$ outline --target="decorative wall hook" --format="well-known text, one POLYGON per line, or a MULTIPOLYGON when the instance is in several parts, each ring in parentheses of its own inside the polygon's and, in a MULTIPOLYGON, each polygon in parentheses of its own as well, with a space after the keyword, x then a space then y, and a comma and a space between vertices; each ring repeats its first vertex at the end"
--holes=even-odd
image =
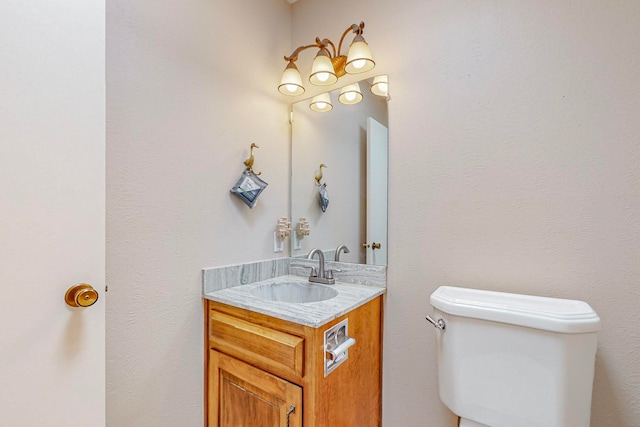
POLYGON ((320 182, 323 177, 322 167, 323 168, 329 168, 323 163, 321 163, 319 167, 319 173, 315 175, 316 186, 320 186, 323 184, 320 182))
POLYGON ((260 148, 254 143, 252 143, 250 147, 250 157, 244 161, 244 165, 250 170, 248 171, 255 173, 256 176, 261 175, 261 172, 257 172, 257 173, 253 171, 254 156, 253 151, 254 148, 260 148))
POLYGON ((291 228, 291 224, 286 217, 283 217, 278 219, 276 230, 276 235, 278 239, 283 240, 290 235, 291 228))
POLYGON ((268 184, 257 176, 262 173, 255 173, 253 170, 254 157, 253 150, 255 148, 260 148, 253 142, 250 147, 250 157, 244 161, 245 168, 240 177, 234 186, 230 191, 241 199, 249 208, 253 208, 255 205, 258 197, 268 184))

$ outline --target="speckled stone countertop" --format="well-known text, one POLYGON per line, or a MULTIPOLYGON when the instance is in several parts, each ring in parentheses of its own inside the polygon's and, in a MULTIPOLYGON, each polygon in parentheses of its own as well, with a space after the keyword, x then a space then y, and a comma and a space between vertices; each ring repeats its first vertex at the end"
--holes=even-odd
POLYGON ((204 298, 240 308, 249 310, 315 328, 320 327, 334 319, 341 316, 386 292, 386 288, 353 284, 336 281, 335 285, 322 285, 312 284, 312 286, 327 286, 338 291, 338 296, 322 301, 307 303, 291 303, 270 301, 251 294, 251 290, 261 285, 282 282, 292 282, 304 284, 309 284, 308 280, 302 277, 293 275, 285 275, 277 277, 230 288, 204 293, 204 298))

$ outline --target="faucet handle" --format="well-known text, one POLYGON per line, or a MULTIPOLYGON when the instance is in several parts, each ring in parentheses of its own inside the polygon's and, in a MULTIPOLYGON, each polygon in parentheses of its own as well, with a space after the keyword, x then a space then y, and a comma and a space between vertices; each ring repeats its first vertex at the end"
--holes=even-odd
POLYGON ((304 268, 308 268, 310 269, 310 273, 309 277, 317 277, 317 272, 315 267, 313 266, 303 266, 304 268))
POLYGON ((342 270, 340 269, 329 269, 326 273, 326 279, 334 279, 333 274, 335 272, 342 272, 342 270))

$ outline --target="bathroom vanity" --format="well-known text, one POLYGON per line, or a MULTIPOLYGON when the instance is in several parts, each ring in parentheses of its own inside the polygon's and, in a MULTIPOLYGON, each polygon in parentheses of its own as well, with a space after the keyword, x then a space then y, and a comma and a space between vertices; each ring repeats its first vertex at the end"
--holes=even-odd
POLYGON ((299 427, 354 426, 379 426, 381 422, 381 355, 382 295, 385 288, 339 283, 332 286, 310 285, 299 277, 287 276, 301 285, 317 290, 328 289, 337 294, 319 302, 292 302, 274 301, 262 294, 266 287, 279 284, 271 280, 205 294, 206 370, 206 409, 207 425, 212 427, 265 426, 299 427))

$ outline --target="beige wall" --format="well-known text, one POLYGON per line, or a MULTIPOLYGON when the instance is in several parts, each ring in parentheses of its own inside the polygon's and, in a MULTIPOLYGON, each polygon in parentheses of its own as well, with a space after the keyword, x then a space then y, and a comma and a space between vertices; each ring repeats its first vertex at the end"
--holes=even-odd
MULTIPOLYGON (((365 35, 378 62, 377 71, 391 74, 389 291, 385 315, 384 426, 454 426, 454 418, 438 401, 433 332, 423 319, 430 311, 428 297, 437 286, 446 284, 581 299, 590 303, 602 317, 593 406, 593 426, 632 427, 640 417, 639 373, 640 233, 640 121, 640 38, 636 37, 640 6, 636 1, 443 2, 414 0, 400 4, 383 0, 301 0, 293 5, 293 46, 308 42, 316 36, 335 38, 352 22, 366 21, 365 35)), ((202 390, 202 322, 199 269, 204 267, 273 257, 271 235, 276 219, 288 211, 287 167, 288 133, 286 107, 273 90, 284 64, 280 56, 291 51, 289 6, 283 0, 226 2, 108 1, 107 269, 110 289, 107 311, 108 425, 201 426, 202 390), (251 212, 228 195, 251 141, 259 143, 256 165, 270 185, 251 212)))
POLYGON ((203 328, 200 272, 201 268, 273 257, 273 232, 278 217, 288 215, 288 106, 274 95, 274 87, 284 67, 277 59, 290 49, 290 9, 284 0, 218 2, 153 0, 108 0, 107 35, 108 132, 107 149, 107 277, 109 288, 107 307, 107 413, 109 426, 201 426, 203 417, 203 328), (244 168, 242 163, 252 142, 258 143, 255 165, 269 185, 252 211, 228 192, 244 168))
POLYGON ((640 41, 637 23, 640 19, 640 3, 635 1, 609 2, 538 1, 534 2, 410 1, 399 4, 384 0, 336 1, 301 0, 294 5, 294 46, 318 36, 335 38, 350 22, 366 21, 365 35, 382 70, 391 74, 389 284, 385 320, 384 389, 384 426, 454 426, 454 419, 438 400, 433 331, 423 318, 430 313, 429 296, 439 285, 455 285, 587 300, 601 316, 603 325, 596 365, 592 426, 636 427, 640 418, 640 315, 640 120, 640 41))

